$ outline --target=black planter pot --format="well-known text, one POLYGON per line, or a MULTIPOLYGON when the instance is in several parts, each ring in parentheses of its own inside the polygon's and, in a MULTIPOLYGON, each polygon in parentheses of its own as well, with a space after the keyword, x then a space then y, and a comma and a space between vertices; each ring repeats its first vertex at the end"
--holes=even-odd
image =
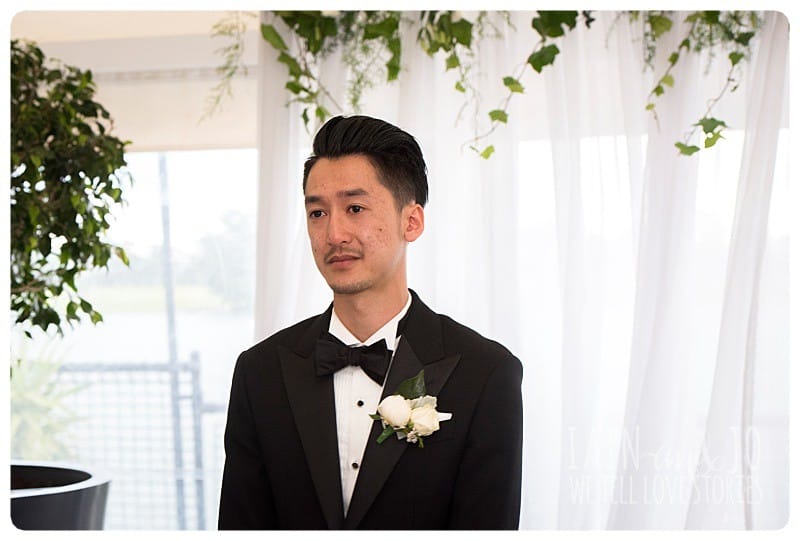
POLYGON ((11 465, 11 518, 14 525, 21 530, 102 530, 110 479, 95 472, 90 472, 83 468, 59 463, 32 462, 14 461, 11 465))

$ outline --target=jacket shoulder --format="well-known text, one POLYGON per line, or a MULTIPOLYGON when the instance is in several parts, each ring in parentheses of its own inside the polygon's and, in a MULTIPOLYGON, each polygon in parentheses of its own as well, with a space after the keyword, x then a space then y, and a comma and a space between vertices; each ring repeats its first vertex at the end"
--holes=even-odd
POLYGON ((457 353, 469 357, 476 356, 485 359, 489 358, 499 360, 509 358, 517 360, 512 352, 499 342, 485 337, 469 327, 460 323, 445 315, 438 314, 441 322, 443 345, 447 354, 457 353))
POLYGON ((278 331, 242 352, 241 357, 262 357, 266 354, 272 353, 276 351, 278 347, 286 347, 291 349, 295 349, 297 345, 303 341, 312 325, 325 314, 313 316, 278 331))

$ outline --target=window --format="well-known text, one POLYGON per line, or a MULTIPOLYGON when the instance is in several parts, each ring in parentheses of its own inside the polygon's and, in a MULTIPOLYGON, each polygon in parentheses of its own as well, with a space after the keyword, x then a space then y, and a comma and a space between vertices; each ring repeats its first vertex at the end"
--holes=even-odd
POLYGON ((252 345, 254 284, 257 157, 255 149, 130 154, 127 158, 134 181, 126 193, 127 206, 118 209, 110 231, 110 242, 124 247, 130 259, 130 269, 115 259, 106 271, 97 271, 79 281, 78 289, 103 315, 104 321, 95 326, 87 322, 65 332, 64 338, 51 343, 52 357, 60 363, 59 390, 76 389, 62 400, 73 416, 65 425, 62 450, 50 459, 69 460, 101 469, 112 478, 105 523, 107 529, 214 529, 223 461, 223 434, 230 379, 237 354, 252 345))

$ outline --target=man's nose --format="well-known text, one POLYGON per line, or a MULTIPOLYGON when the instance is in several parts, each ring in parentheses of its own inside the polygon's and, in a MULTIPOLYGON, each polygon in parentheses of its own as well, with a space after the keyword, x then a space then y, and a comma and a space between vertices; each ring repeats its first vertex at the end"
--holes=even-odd
POLYGON ((332 213, 330 214, 327 226, 327 240, 329 244, 334 245, 344 244, 350 241, 351 237, 349 229, 343 216, 339 213, 332 213))

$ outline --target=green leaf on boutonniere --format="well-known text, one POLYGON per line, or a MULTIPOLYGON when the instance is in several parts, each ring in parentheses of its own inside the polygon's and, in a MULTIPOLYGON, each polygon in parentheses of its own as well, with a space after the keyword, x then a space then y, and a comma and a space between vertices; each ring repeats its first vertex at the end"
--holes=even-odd
POLYGON ((395 393, 400 395, 404 398, 410 400, 424 396, 426 393, 424 378, 424 368, 417 375, 402 382, 398 387, 395 393))
MULTIPOLYGON (((377 443, 380 444, 384 441, 389 437, 395 433, 395 432, 394 428, 388 425, 384 428, 384 429, 382 433, 380 435, 377 440, 377 443)), ((380 419, 380 416, 377 417, 380 419)))

